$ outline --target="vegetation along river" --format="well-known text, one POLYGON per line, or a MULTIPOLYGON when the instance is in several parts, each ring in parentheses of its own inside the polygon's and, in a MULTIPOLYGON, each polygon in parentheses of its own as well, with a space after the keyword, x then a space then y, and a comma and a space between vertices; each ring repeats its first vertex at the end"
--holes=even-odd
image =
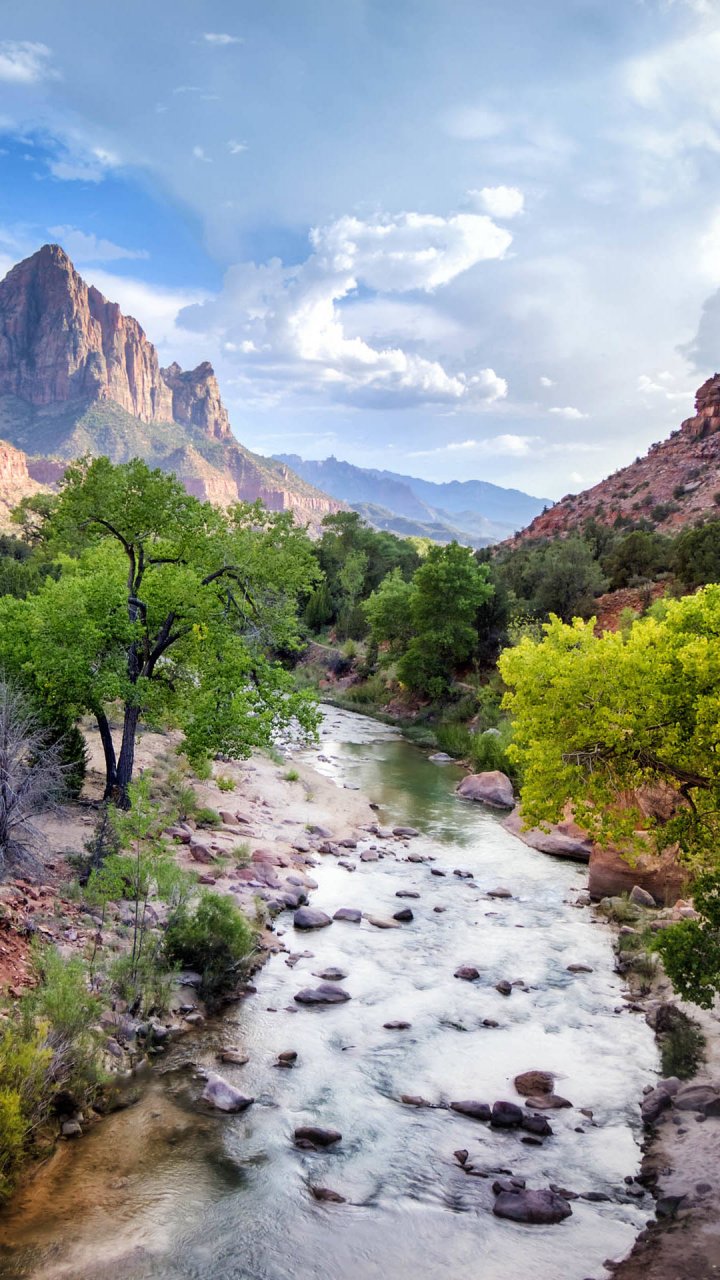
POLYGON ((387 917, 409 904, 415 919, 391 930, 339 921, 317 932, 298 934, 289 913, 276 923, 290 952, 311 951, 291 968, 281 952, 257 975, 257 992, 166 1054, 137 1104, 114 1114, 74 1145, 68 1143, 1 1224, 0 1276, 101 1280, 428 1280, 460 1274, 483 1280, 579 1280, 600 1273, 604 1259, 622 1257, 650 1215, 651 1203, 628 1196, 624 1178, 639 1170, 639 1095, 658 1070, 654 1040, 643 1019, 625 1011, 608 929, 573 904, 584 883, 584 868, 537 854, 506 832, 493 814, 453 795, 459 769, 439 766, 394 731, 358 715, 327 709, 319 749, 302 755, 339 785, 357 787, 380 804, 379 822, 413 825, 422 835, 379 861, 361 863, 351 873, 329 856, 318 861, 312 905, 330 913, 345 906, 387 917), (511 1082, 516 1074, 534 1068, 557 1072, 556 1090, 575 1105, 549 1114, 554 1134, 539 1146, 525 1145, 518 1130, 498 1130, 443 1108, 415 1108, 399 1101, 404 1093, 443 1103, 458 1099, 520 1101, 511 1082), (560 1186, 609 1198, 572 1200, 572 1215, 559 1225, 528 1226, 494 1218, 492 1180, 499 1169, 524 1177, 529 1187, 560 1186), (202 1114, 187 1061, 216 1068, 216 1051, 229 1025, 251 1058, 247 1065, 222 1067, 223 1074, 257 1101, 240 1116, 202 1114), (293 995, 329 965, 345 970, 349 1002, 326 1008, 293 1008, 293 995), (341 1129, 343 1141, 325 1151, 297 1150, 292 1131, 304 1123, 341 1129), (335 1189, 345 1204, 315 1202, 309 1186, 335 1189), (452 1153, 463 1147, 484 1177, 468 1176, 452 1153), (280 1071, 273 1063, 284 1050, 298 1051, 296 1068, 280 1071), (453 977, 460 963, 481 970, 475 983, 453 977), (523 980, 507 998, 494 988, 502 980, 523 980), (510 900, 485 896, 498 885, 512 890, 510 900), (405 1031, 383 1029, 393 1019, 411 1023, 405 1031), (435 861, 407 862, 408 853, 430 855, 435 861), (568 972, 579 963, 592 972, 568 972), (418 899, 396 898, 409 889, 418 899))

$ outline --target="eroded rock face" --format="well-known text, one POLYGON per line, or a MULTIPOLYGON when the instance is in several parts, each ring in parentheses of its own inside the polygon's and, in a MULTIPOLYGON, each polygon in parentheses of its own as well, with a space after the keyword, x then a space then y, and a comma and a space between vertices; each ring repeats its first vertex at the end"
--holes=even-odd
POLYGON ((0 394, 10 394, 36 406, 76 400, 112 400, 143 422, 168 422, 172 420, 172 394, 161 375, 157 354, 137 321, 122 314, 119 307, 83 281, 59 245, 46 245, 35 254, 14 267, 0 284, 0 394))
POLYGON ((162 377, 171 391, 173 420, 183 425, 189 426, 214 439, 225 439, 231 436, 231 428, 227 412, 222 402, 219 388, 212 365, 206 361, 193 370, 183 371, 176 362, 161 370, 162 377))

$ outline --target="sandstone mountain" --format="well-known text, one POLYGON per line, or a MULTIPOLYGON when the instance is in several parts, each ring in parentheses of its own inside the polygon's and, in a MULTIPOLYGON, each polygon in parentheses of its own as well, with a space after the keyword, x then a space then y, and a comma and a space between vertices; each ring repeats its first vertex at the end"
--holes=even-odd
POLYGON ((24 496, 55 485, 63 472, 62 462, 86 453, 105 454, 118 463, 137 455, 177 476, 193 495, 225 505, 241 500, 260 500, 272 511, 291 509, 298 520, 316 530, 325 515, 343 506, 294 474, 286 465, 250 453, 234 438, 212 366, 207 361, 187 372, 174 363, 162 370, 154 347, 136 321, 82 280, 65 252, 58 245, 47 245, 13 268, 0 283, 0 521, 6 522, 8 509, 24 496))
POLYGON ((695 524, 708 515, 720 516, 720 374, 715 374, 700 387, 696 396, 695 413, 666 439, 651 446, 646 455, 580 494, 567 496, 534 519, 517 539, 560 537, 583 525, 591 517, 604 524, 613 524, 619 518, 625 522, 645 519, 660 531, 674 533, 684 526, 695 524))

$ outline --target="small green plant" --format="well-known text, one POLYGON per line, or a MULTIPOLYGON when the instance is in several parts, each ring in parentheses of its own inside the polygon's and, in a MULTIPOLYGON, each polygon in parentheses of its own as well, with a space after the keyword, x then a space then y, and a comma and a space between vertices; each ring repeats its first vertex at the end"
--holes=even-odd
POLYGON ((353 639, 348 639, 344 644, 341 651, 344 658, 348 660, 352 660, 356 658, 358 651, 357 645, 353 639))
POLYGON ((284 773, 283 777, 285 781, 290 782, 295 782, 299 781, 300 776, 297 769, 291 768, 284 773))
POLYGON ((285 759, 281 752, 274 747, 267 747, 265 753, 273 763, 279 766, 285 764, 285 759))
POLYGON ((230 793, 236 789, 236 785, 235 780, 228 776, 224 775, 219 775, 215 780, 220 791, 224 793, 230 793))
POLYGON ((231 852, 231 856, 239 866, 245 866, 249 864, 251 856, 251 847, 249 841, 242 841, 234 847, 231 852))
POLYGON ((211 807, 201 807, 196 810, 195 817, 195 821, 199 827, 210 828, 218 828, 221 824, 221 819, 219 813, 211 807))
POLYGON ((242 964, 252 949, 254 938, 253 931, 246 918, 230 898, 204 891, 192 910, 186 905, 181 906, 170 919, 165 935, 164 945, 167 961, 197 970, 202 976, 201 992, 208 1000, 217 997, 230 988, 237 979, 242 964))

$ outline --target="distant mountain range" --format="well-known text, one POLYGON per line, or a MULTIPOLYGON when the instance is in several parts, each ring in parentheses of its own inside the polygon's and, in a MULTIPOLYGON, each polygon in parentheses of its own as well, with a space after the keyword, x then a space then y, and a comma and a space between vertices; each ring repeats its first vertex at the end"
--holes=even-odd
POLYGON ((7 523, 8 512, 22 497, 57 485, 68 460, 86 453, 106 455, 118 463, 135 456, 176 475, 193 495, 227 506, 239 500, 261 500, 269 510, 293 510, 298 520, 317 532, 323 517, 342 505, 292 473, 287 466, 250 453, 234 437, 212 367, 207 361, 187 372, 175 364, 161 369, 156 351, 139 324, 83 281, 59 245, 47 245, 14 267, 0 283, 0 523, 7 523))
POLYGON ((474 480, 437 483, 390 471, 361 468, 332 457, 322 460, 305 460, 296 454, 279 454, 274 457, 308 482, 351 506, 371 525, 406 536, 415 535, 441 542, 456 539, 479 548, 506 539, 531 521, 550 503, 548 499, 536 498, 518 490, 504 488, 485 481, 474 480))

